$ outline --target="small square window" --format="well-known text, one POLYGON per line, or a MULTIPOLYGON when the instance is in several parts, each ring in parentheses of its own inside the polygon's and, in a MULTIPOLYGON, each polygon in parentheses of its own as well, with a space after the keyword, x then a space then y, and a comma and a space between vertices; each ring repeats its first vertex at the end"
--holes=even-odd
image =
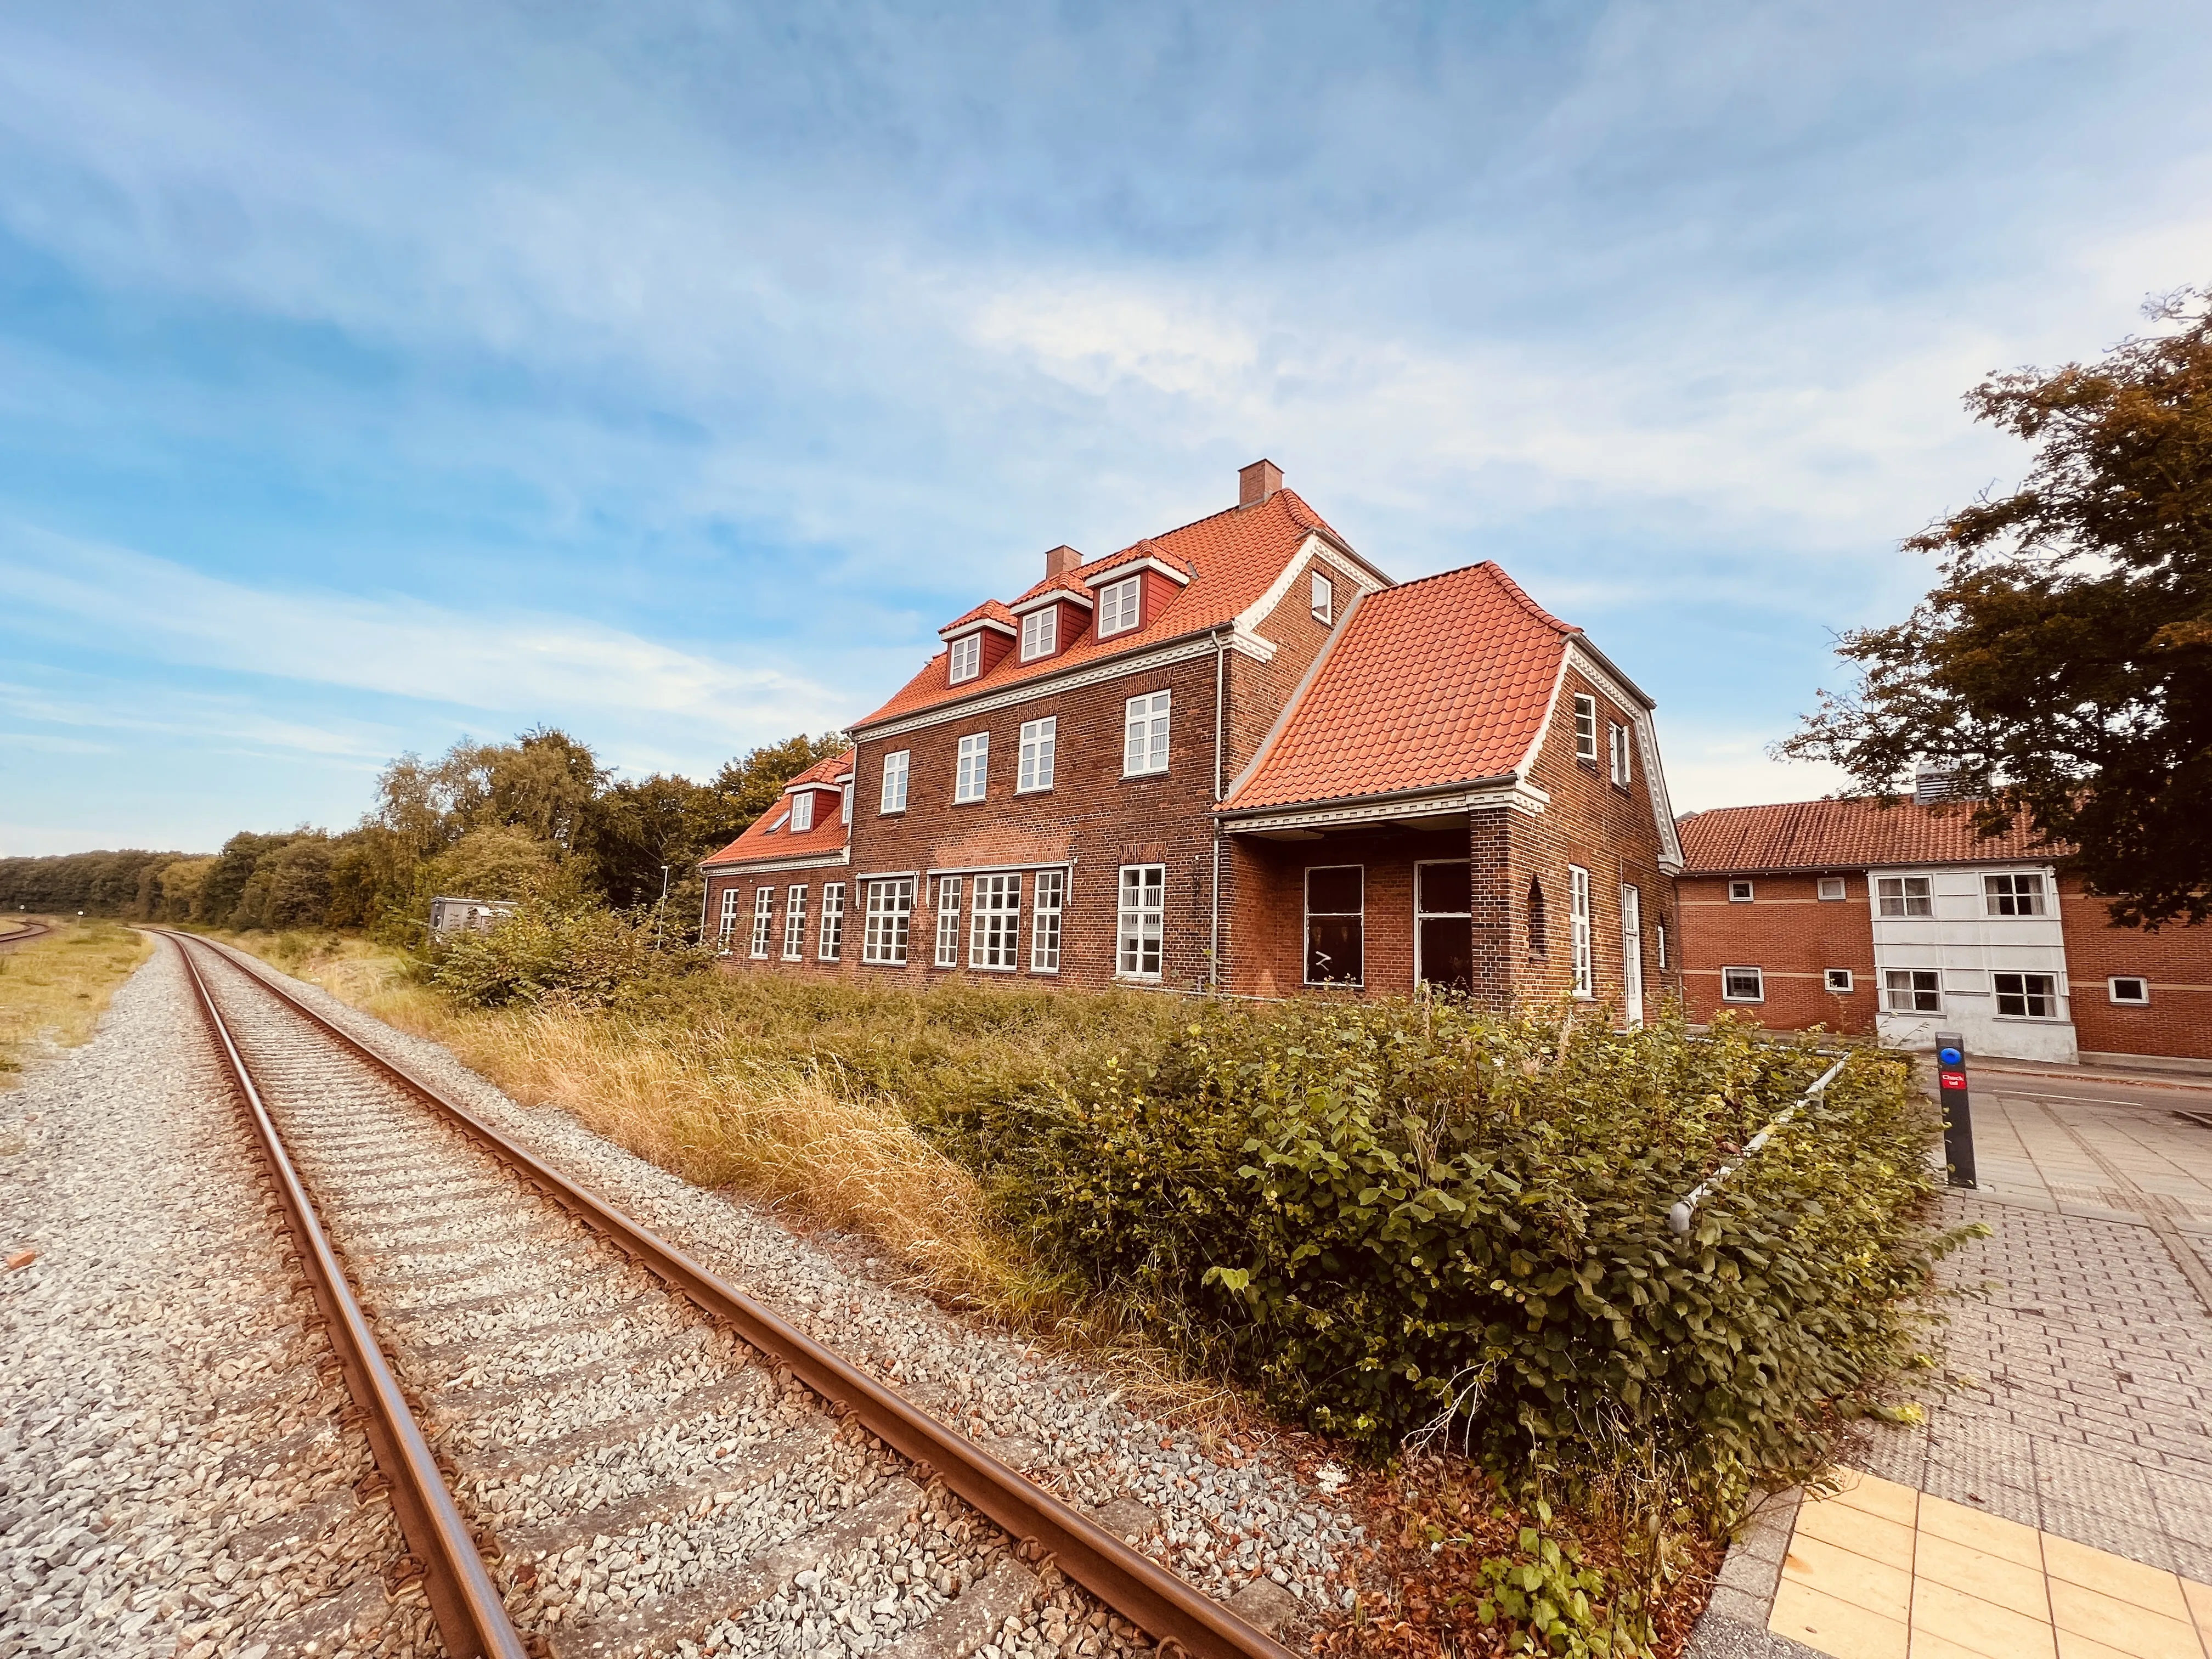
POLYGON ((1841 902, 1846 898, 1846 882, 1843 877, 1821 877, 1817 881, 1817 899, 1821 902, 1841 902))
POLYGON ((1764 1000, 1763 971, 1759 967, 1723 967, 1723 973, 1724 1000, 1734 1003, 1761 1003, 1764 1000))
POLYGON ((2111 1002, 2122 1006, 2148 1006, 2151 1000, 2148 980, 2141 976, 2123 975, 2111 977, 2108 981, 2108 991, 2111 1002))
POLYGON ((1903 1013, 1940 1013, 1942 1009, 1939 975, 1936 970, 1893 969, 1884 971, 1884 1003, 1889 1012, 1903 1013))
POLYGON ((1879 878, 1876 884, 1879 914, 1884 917, 1932 917, 1932 878, 1926 877, 1879 878))
POLYGON ((2058 1017, 2058 1002, 2055 975, 2045 974, 2017 974, 1999 972, 1992 975, 1996 1011, 2000 1017, 2045 1019, 2058 1017))
POLYGON ((2045 914, 2045 890, 2042 875, 2036 873, 1985 875, 1984 881, 1987 915, 2003 916, 2039 916, 2045 914))
POLYGON ((1310 588, 1311 612, 1316 620, 1324 624, 1330 624, 1333 620, 1334 591, 1329 578, 1316 570, 1311 574, 1310 588))
POLYGON ((981 632, 969 635, 952 641, 950 651, 948 678, 951 684, 958 684, 977 678, 980 673, 981 632))
POLYGON ((1851 994, 1854 989, 1854 976, 1851 969, 1831 968, 1824 970, 1824 984, 1827 992, 1836 994, 1851 994))
POLYGON ((1752 902, 1754 898, 1754 884, 1749 879, 1735 879, 1729 883, 1729 898, 1731 902, 1752 902))

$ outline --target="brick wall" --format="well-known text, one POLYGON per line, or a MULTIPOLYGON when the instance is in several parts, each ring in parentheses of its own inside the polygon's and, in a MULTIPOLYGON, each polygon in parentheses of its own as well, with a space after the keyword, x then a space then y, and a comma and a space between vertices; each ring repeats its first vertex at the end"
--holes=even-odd
POLYGON ((2060 907, 2078 1047, 2087 1052, 2212 1060, 2212 925, 2169 926, 2154 933, 2115 927, 2110 923, 2106 902, 2086 894, 2078 878, 2062 874, 2059 883, 2060 907), (2150 982, 2150 1003, 2142 1007, 2116 1006, 2110 1000, 2109 978, 2123 975, 2145 976, 2150 982))
POLYGON ((1686 1005, 1693 1019, 1705 1022, 1723 1007, 1736 1008, 1777 1029, 1802 1029, 1816 1024, 1857 1035, 1873 1030, 1877 1010, 1872 931, 1864 871, 1826 872, 1844 878, 1844 900, 1820 900, 1816 873, 1753 876, 1753 902, 1730 902, 1728 877, 1685 876, 1679 883, 1686 1005), (1759 967, 1764 975, 1765 1001, 1760 1005, 1728 1004, 1723 998, 1722 969, 1730 966, 1759 967), (1826 969, 1849 969, 1855 988, 1849 995, 1832 994, 1823 988, 1826 969))

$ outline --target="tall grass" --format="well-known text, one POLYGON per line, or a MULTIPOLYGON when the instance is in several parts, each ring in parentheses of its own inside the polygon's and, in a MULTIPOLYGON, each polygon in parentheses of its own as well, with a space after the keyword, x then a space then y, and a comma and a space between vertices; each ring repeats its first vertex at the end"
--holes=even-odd
POLYGON ((153 947, 149 939, 112 921, 54 918, 54 933, 0 953, 0 1090, 19 1083, 30 1054, 43 1043, 70 1048, 86 1042, 116 988, 147 957, 153 947))

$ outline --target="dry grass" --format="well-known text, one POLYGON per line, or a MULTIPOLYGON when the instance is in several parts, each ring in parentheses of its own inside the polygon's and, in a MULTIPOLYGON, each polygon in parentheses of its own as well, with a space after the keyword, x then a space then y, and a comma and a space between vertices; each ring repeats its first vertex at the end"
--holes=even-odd
POLYGON ((909 1283, 934 1295, 1032 1323, 1060 1315, 1064 1297, 991 1228, 975 1180, 919 1135, 896 1103, 872 1090, 830 1087, 819 1066, 730 1063, 744 1035, 706 1019, 534 1008, 487 1011, 459 1008, 412 978, 404 958, 356 940, 295 934, 242 934, 234 942, 401 1030, 439 1042, 525 1105, 555 1105, 640 1156, 701 1186, 731 1188, 805 1224, 868 1237, 903 1267, 909 1283))
POLYGON ((154 947, 149 937, 112 921, 39 917, 54 923, 55 933, 0 953, 0 1090, 15 1085, 33 1054, 43 1047, 76 1047, 86 1042, 117 986, 146 959, 154 947))

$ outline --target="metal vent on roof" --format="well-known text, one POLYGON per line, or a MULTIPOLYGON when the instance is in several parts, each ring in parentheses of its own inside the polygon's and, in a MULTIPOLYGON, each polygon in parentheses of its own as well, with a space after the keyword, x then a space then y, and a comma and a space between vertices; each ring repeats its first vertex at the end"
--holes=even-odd
POLYGON ((1917 771, 1914 781, 1913 799, 1916 805, 1931 805, 1961 799, 1962 795, 1959 781, 1952 772, 1946 769, 1923 767, 1917 771))

